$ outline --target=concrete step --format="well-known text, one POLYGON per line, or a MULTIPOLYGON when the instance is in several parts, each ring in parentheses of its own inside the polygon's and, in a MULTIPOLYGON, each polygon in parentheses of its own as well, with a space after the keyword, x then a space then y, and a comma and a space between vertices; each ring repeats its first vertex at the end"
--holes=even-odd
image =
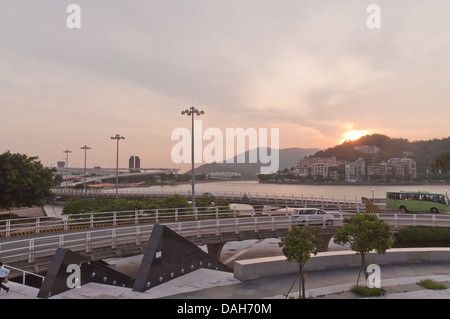
POLYGON ((11 213, 23 218, 26 217, 28 218, 33 217, 42 217, 46 216, 43 209, 39 207, 32 207, 30 208, 12 209, 9 211, 2 211, 1 210, 0 215, 7 215, 11 213))
POLYGON ((3 299, 36 299, 39 289, 37 288, 32 287, 20 284, 15 282, 10 281, 4 285, 10 288, 8 294, 5 290, 1 289, 0 294, 0 300, 3 299))

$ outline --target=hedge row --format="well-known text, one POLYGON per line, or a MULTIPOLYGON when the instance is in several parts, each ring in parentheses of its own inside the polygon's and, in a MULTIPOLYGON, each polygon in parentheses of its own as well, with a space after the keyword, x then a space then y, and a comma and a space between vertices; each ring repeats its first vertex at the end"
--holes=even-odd
POLYGON ((409 227, 400 229, 396 236, 396 240, 393 247, 397 248, 404 247, 450 247, 450 228, 444 227, 418 226, 413 226, 409 227))

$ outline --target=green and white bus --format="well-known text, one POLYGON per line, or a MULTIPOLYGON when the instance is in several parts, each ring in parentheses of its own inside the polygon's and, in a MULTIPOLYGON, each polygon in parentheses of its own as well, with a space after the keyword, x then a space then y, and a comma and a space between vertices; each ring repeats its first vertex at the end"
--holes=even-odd
POLYGON ((423 192, 405 192, 386 192, 386 208, 398 209, 402 212, 410 211, 427 212, 435 213, 444 212, 449 212, 450 210, 449 200, 447 195, 433 193, 423 192))

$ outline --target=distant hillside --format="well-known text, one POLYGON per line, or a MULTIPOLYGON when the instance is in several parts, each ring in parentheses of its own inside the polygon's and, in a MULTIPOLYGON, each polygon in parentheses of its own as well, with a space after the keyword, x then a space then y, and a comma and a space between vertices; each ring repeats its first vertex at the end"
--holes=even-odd
MULTIPOLYGON (((261 166, 267 166, 270 164, 253 163, 249 163, 249 154, 248 150, 245 154, 245 163, 237 163, 237 155, 233 159, 234 163, 213 163, 205 164, 195 169, 196 174, 205 174, 213 172, 236 172, 241 173, 241 178, 257 178, 257 174, 260 174, 260 170, 261 166)), ((314 155, 320 149, 287 148, 289 149, 279 149, 279 171, 287 168, 289 169, 297 164, 299 160, 306 156, 314 155)), ((267 150, 263 149, 263 153, 267 150)), ((187 174, 191 174, 190 170, 187 174)), ((270 155, 270 148, 268 153, 270 155)), ((259 155, 259 148, 258 153, 259 155)))
POLYGON ((384 161, 396 157, 400 158, 404 157, 404 152, 408 152, 413 154, 408 156, 416 161, 418 172, 424 172, 427 166, 435 157, 444 152, 450 152, 450 137, 446 138, 411 142, 406 139, 398 138, 392 138, 385 135, 377 134, 363 136, 359 140, 343 142, 343 144, 315 153, 315 156, 328 157, 335 156, 339 159, 350 161, 354 161, 359 157, 363 157, 367 163, 384 161), (378 146, 381 150, 376 154, 363 154, 353 147, 364 146, 378 146))

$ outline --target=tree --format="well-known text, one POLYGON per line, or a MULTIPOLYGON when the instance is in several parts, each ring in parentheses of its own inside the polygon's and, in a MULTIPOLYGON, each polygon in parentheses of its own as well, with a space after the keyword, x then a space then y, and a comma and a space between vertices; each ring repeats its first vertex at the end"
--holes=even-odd
POLYGON ((389 225, 384 221, 380 219, 374 214, 359 213, 343 220, 344 225, 338 228, 334 237, 334 243, 341 245, 350 244, 351 249, 361 256, 361 266, 356 285, 358 286, 361 270, 364 272, 366 281, 368 277, 365 255, 370 252, 375 250, 378 254, 383 254, 393 245, 392 232, 389 225))
POLYGON ((9 209, 13 207, 36 206, 44 207, 46 198, 52 195, 51 188, 56 185, 53 176, 54 169, 44 168, 42 164, 38 161, 38 157, 29 157, 26 155, 17 153, 13 154, 8 151, 0 155, 0 208, 9 209))
POLYGON ((304 265, 310 258, 311 254, 317 254, 320 243, 319 237, 320 229, 316 227, 305 227, 295 226, 287 233, 286 237, 282 238, 279 246, 282 247, 283 254, 287 257, 287 262, 297 262, 299 266, 299 298, 305 298, 305 290, 304 265))
POLYGON ((436 157, 434 159, 430 165, 433 173, 436 173, 440 171, 444 173, 450 172, 450 152, 444 152, 446 153, 442 153, 436 157))

